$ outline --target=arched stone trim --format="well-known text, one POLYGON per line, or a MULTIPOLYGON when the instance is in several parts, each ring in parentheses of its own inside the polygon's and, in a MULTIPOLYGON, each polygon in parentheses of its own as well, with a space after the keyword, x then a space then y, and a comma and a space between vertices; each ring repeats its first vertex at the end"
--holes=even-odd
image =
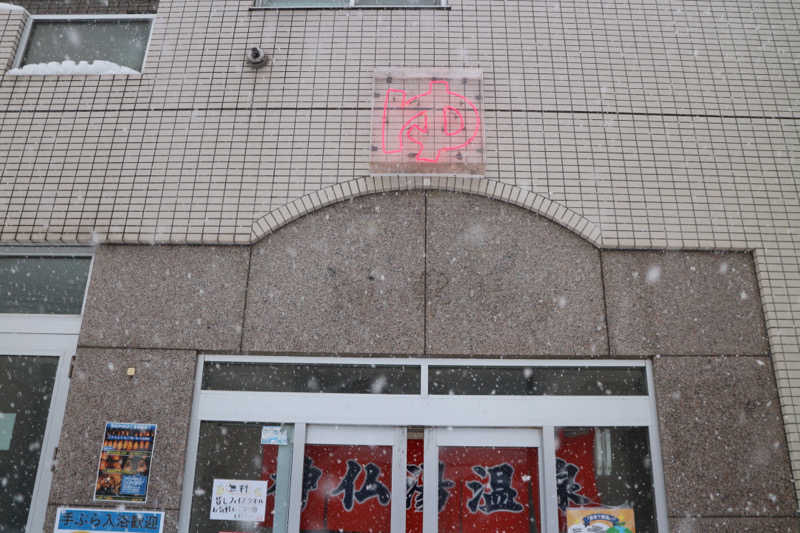
POLYGON ((473 194, 503 201, 529 210, 557 223, 598 247, 602 247, 602 235, 599 227, 587 218, 559 203, 546 198, 540 194, 501 182, 483 179, 456 177, 404 176, 365 176, 309 193, 292 201, 260 218, 255 221, 252 228, 250 242, 254 243, 292 221, 326 206, 349 199, 376 193, 409 190, 440 190, 473 194))

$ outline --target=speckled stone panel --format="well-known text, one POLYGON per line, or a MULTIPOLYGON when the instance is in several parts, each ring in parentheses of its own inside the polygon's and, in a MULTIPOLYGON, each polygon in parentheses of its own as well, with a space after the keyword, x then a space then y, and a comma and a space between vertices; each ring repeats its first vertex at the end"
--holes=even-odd
POLYGON ((248 263, 248 249, 243 247, 137 246, 102 246, 97 249, 88 292, 79 344, 85 346, 168 348, 214 350, 234 350, 239 348, 243 315, 248 263))
POLYGON ((800 532, 800 521, 795 517, 749 518, 725 518, 721 517, 709 518, 670 517, 670 525, 672 533, 702 533, 709 532, 754 533, 796 533, 800 532))
POLYGON ((734 354, 766 355, 769 349, 758 286, 751 254, 744 253, 617 251, 603 251, 603 260, 611 353, 617 355, 689 355, 734 354))
POLYGON ((140 507, 154 510, 175 509, 179 507, 195 371, 195 352, 186 351, 99 349, 81 348, 76 355, 49 503, 59 505, 92 505, 100 454, 106 422, 149 423, 158 425, 146 503, 140 507), (136 375, 128 378, 126 369, 135 367, 136 375))
MULTIPOLYGON (((792 477, 774 375, 769 359, 753 357, 659 357, 654 362, 655 391, 660 425, 662 454, 669 516, 727 517, 790 516, 797 510, 791 482, 792 477)), ((724 531, 739 531, 733 527, 724 531)))
POLYGON ((427 350, 432 354, 557 355, 601 356, 608 353, 599 251, 590 244, 549 220, 514 206, 480 197, 431 191, 428 196, 427 215, 427 350))
POLYGON ((419 354, 423 352, 424 264, 424 193, 391 193, 372 196, 337 204, 296 221, 268 237, 253 247, 243 342, 244 350, 339 353, 378 353, 419 354))

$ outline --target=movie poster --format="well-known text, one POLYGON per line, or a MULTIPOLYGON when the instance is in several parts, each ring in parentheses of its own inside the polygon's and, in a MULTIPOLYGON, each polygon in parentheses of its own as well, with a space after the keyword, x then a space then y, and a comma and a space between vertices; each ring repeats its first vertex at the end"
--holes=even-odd
POLYGON ((142 503, 146 502, 148 484, 157 426, 153 424, 142 424, 107 422, 105 431, 98 469, 94 499, 96 501, 114 501, 134 503, 142 503))

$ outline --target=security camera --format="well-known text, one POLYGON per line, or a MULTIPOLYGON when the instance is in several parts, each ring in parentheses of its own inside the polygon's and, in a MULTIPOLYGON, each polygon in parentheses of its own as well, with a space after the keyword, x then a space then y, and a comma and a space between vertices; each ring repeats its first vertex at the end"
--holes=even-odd
POLYGON ((255 67, 260 67, 268 64, 269 59, 262 49, 258 47, 252 47, 247 50, 246 55, 246 59, 248 63, 255 67))

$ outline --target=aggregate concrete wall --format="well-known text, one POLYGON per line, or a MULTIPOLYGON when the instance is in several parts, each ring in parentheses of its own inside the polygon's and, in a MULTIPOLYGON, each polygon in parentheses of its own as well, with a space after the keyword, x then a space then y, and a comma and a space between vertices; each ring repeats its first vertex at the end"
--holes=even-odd
POLYGON ((169 348, 213 350, 231 350, 240 347, 249 255, 247 248, 221 247, 143 247, 105 246, 98 249, 92 273, 82 324, 81 342, 83 346, 169 348))
MULTIPOLYGON (((654 372, 665 478, 671 523, 687 517, 739 518, 776 517, 791 520, 796 507, 791 486, 792 476, 786 460, 786 443, 772 370, 768 359, 757 357, 730 357, 720 355, 699 357, 659 357, 654 360, 654 372)), ((767 526, 780 521, 760 524, 764 531, 780 531, 767 526)))
MULTIPOLYGON (((163 421, 175 433, 169 457, 156 456, 182 466, 196 351, 225 350, 230 353, 521 357, 646 358, 653 360, 669 515, 675 531, 740 526, 746 530, 797 531, 791 472, 774 375, 764 339, 765 330, 753 260, 745 253, 607 251, 598 249, 546 219, 519 208, 481 197, 440 192, 406 192, 370 196, 338 204, 307 216, 250 247, 100 246, 96 257, 61 445, 83 438, 87 443, 60 458, 50 503, 89 504, 102 425, 108 417, 127 416, 117 396, 133 386, 124 376, 124 367, 149 361, 156 373, 137 375, 136 395, 143 410, 141 421, 163 421), (174 387, 163 402, 159 396, 164 387, 174 387), (167 352, 159 349, 182 347, 189 351, 167 352)), ((154 486, 154 502, 176 511, 180 474, 169 469, 154 486)))
MULTIPOLYGON (((49 501, 50 521, 55 507, 62 505, 79 506, 96 505, 93 500, 99 460, 106 422, 134 422, 158 424, 154 456, 151 463, 147 502, 138 507, 155 510, 163 510, 175 516, 180 504, 182 477, 191 410, 196 352, 187 350, 131 349, 112 348, 80 348, 76 354, 49 501), (132 367, 136 374, 131 377, 125 372, 132 367)), ((52 531, 52 525, 46 524, 45 531, 52 531)), ((175 531, 174 521, 170 531, 175 531)))
POLYGON ((758 285, 751 253, 667 252, 631 252, 603 251, 603 266, 612 354, 624 355, 696 355, 717 354, 740 355, 768 355, 769 349, 758 285))
POLYGON ((513 206, 478 197, 432 192, 427 194, 426 235, 426 279, 427 295, 426 338, 428 354, 574 356, 600 356, 608 354, 599 250, 557 224, 513 206))
POLYGON ((247 351, 279 352, 390 353, 423 354, 425 289, 425 196, 421 194, 393 194, 385 197, 374 196, 333 206, 320 213, 303 218, 253 246, 248 290, 243 349, 247 351))

